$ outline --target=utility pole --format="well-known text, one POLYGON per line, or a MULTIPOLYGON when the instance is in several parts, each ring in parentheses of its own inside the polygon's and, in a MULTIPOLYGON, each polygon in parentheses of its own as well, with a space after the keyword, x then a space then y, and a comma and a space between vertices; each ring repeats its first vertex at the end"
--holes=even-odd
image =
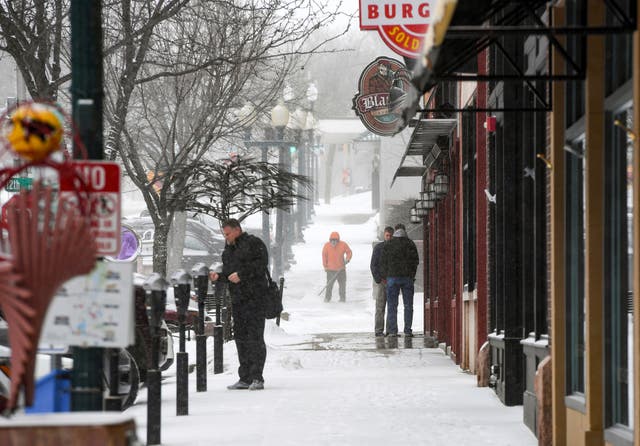
MULTIPOLYGON (((101 0, 72 0, 70 12, 71 16, 72 114, 78 135, 87 152, 88 159, 103 160, 103 66, 102 49, 101 0)), ((93 348, 73 347, 72 392, 71 405, 72 411, 103 411, 103 406, 103 348, 93 348)), ((74 158, 82 157, 83 152, 74 140, 74 158)))

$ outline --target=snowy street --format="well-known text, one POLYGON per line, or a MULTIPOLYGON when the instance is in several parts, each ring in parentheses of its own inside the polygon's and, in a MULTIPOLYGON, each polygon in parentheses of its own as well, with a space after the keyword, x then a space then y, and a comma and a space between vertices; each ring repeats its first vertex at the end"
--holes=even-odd
MULTIPOLYGON (((226 386, 237 380, 237 359, 234 342, 224 344, 224 374, 213 375, 211 341, 208 347, 210 368, 207 392, 196 392, 196 373, 190 375, 189 416, 176 417, 175 365, 163 374, 162 401, 162 445, 390 445, 394 444, 524 446, 537 444, 537 440, 522 422, 522 406, 505 407, 491 389, 476 387, 476 376, 464 372, 438 348, 425 348, 422 339, 422 294, 416 294, 414 302, 413 338, 375 338, 373 334, 374 304, 369 266, 372 247, 379 231, 375 213, 370 210, 370 192, 335 199, 330 206, 317 206, 313 224, 304 232, 305 243, 294 246, 295 263, 285 276, 284 308, 288 315, 279 328, 271 319, 266 325, 267 360, 264 373, 265 387, 264 391, 227 390, 226 386), (330 303, 325 303, 320 293, 326 280, 321 261, 321 250, 331 231, 338 231, 353 251, 353 258, 347 267, 347 303, 337 302, 337 284, 330 303)), ((136 418, 139 440, 146 440, 146 388, 139 393, 137 403, 124 413, 136 418)), ((195 340, 187 344, 190 364, 195 364, 195 340)), ((399 304, 398 320, 401 331, 403 306, 399 304)))

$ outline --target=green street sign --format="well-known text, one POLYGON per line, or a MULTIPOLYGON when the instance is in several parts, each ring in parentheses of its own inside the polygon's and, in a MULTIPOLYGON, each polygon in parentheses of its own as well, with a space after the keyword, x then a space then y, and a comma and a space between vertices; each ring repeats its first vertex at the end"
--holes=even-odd
POLYGON ((33 178, 23 177, 13 177, 9 181, 5 186, 5 190, 9 192, 18 192, 23 189, 29 190, 32 188, 33 178))

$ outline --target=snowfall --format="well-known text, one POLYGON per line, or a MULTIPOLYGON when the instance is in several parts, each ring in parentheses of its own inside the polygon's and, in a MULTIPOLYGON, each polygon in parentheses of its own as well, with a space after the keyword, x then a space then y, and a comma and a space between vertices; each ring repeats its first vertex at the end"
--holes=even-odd
MULTIPOLYGON (((387 222, 378 222, 378 214, 370 209, 371 194, 363 193, 334 198, 330 204, 318 204, 312 224, 304 231, 304 242, 292 246, 296 261, 285 274, 284 305, 287 314, 278 327, 272 319, 266 325, 267 359, 264 372, 265 389, 261 391, 227 390, 226 386, 237 381, 237 357, 234 342, 224 343, 224 372, 213 374, 212 342, 208 344, 207 392, 196 392, 196 372, 189 374, 189 415, 176 416, 176 378, 175 363, 162 376, 162 410, 161 439, 163 445, 385 445, 406 444, 425 445, 524 446, 537 444, 536 436, 524 425, 522 406, 505 407, 492 389, 477 387, 476 376, 462 370, 439 348, 425 348, 422 336, 423 294, 417 293, 414 300, 413 338, 377 338, 373 336, 374 304, 369 266, 373 243, 387 222), (337 284, 332 302, 324 303, 323 296, 325 274, 321 264, 321 249, 332 231, 338 231, 353 251, 353 258, 347 267, 347 303, 337 302, 337 284)), ((147 392, 142 388, 135 404, 121 415, 135 419, 139 441, 146 443, 147 417, 147 392)), ((195 364, 195 341, 188 341, 189 364, 195 364)), ((401 332, 403 308, 401 302, 398 309, 399 328, 401 332)), ((26 418, 33 415, 16 415, 26 418)))

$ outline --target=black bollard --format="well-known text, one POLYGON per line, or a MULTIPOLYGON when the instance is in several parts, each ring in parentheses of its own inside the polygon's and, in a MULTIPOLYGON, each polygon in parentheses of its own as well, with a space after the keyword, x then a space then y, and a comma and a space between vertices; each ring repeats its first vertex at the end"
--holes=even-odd
POLYGON ((188 415, 188 353, 186 352, 185 329, 186 317, 190 296, 190 291, 191 277, 185 270, 181 269, 172 274, 171 281, 174 288, 174 296, 178 314, 179 330, 179 351, 176 356, 177 379, 176 392, 176 415, 188 415))
POLYGON ((215 296, 216 318, 213 332, 214 336, 214 374, 218 374, 223 372, 223 344, 224 340, 223 327, 221 320, 222 307, 222 303, 226 289, 226 284, 219 282, 214 282, 215 290, 215 296))
POLYGON ((158 273, 154 273, 143 282, 143 287, 147 293, 147 301, 151 309, 150 318, 151 339, 152 343, 151 348, 151 363, 147 373, 148 402, 147 405, 147 445, 157 445, 161 444, 161 372, 159 368, 160 332, 161 323, 164 317, 166 302, 166 291, 168 284, 164 278, 158 273))
POLYGON ((193 277, 193 280, 197 295, 198 305, 198 325, 196 337, 197 392, 207 391, 207 372, 206 335, 204 330, 205 324, 205 300, 207 295, 209 268, 203 263, 196 263, 192 268, 191 272, 193 277))

